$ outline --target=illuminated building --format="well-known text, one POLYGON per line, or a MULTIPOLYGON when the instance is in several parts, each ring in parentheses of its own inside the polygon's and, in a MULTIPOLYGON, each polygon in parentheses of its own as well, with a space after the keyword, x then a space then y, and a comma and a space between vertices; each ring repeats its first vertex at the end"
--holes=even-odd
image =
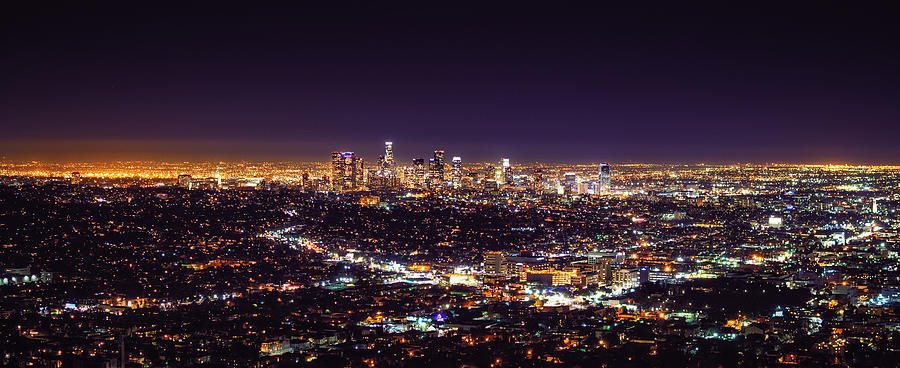
POLYGON ((497 171, 495 167, 490 165, 486 165, 483 170, 483 180, 489 180, 496 181, 497 171))
POLYGON ((580 182, 582 183, 577 183, 577 193, 580 194, 587 194, 591 192, 592 192, 592 186, 590 182, 580 182))
POLYGON ((336 190, 341 190, 343 184, 344 168, 343 163, 342 156, 340 152, 334 151, 336 152, 332 152, 332 160, 331 181, 332 189, 338 191, 336 190))
POLYGON ((623 288, 632 287, 638 285, 639 275, 639 270, 635 269, 620 269, 612 272, 612 283, 617 286, 623 288))
POLYGON ((508 185, 512 184, 512 170, 509 158, 501 158, 499 161, 499 165, 500 167, 497 171, 495 179, 500 185, 508 185))
POLYGON ((610 165, 607 163, 601 163, 599 169, 599 193, 607 193, 610 191, 611 169, 610 165))
POLYGON ((262 342, 260 349, 260 354, 267 356, 275 356, 287 353, 294 352, 290 345, 290 341, 286 339, 281 340, 266 342, 262 342))
POLYGON ((462 177, 462 166, 461 157, 455 155, 452 160, 451 182, 453 187, 459 187, 462 177))
MULTIPOLYGON (((211 190, 220 188, 221 178, 213 177, 209 177, 205 178, 194 178, 190 179, 189 184, 185 187, 189 189, 211 190)), ((181 181, 179 181, 179 185, 181 185, 181 181)))
POLYGON ((389 141, 385 143, 385 148, 384 161, 388 169, 391 170, 394 168, 395 162, 394 160, 393 143, 389 141))
POLYGON ((393 187, 397 186, 398 178, 398 174, 396 170, 395 161, 392 142, 385 142, 385 152, 383 156, 381 156, 381 174, 384 180, 384 185, 388 187, 393 187))
POLYGON ((781 217, 777 216, 770 216, 768 220, 768 226, 772 228, 779 229, 783 226, 783 220, 781 217))
POLYGON ((413 178, 414 178, 413 182, 415 186, 422 188, 425 186, 426 180, 426 175, 425 160, 422 158, 417 158, 413 160, 413 178))
POLYGON ((506 259, 503 253, 499 252, 487 252, 484 256, 484 267, 485 273, 495 275, 505 274, 507 270, 506 269, 506 259))
POLYGON ((533 170, 533 190, 538 191, 542 190, 543 188, 543 173, 542 169, 538 168, 537 168, 533 170))
POLYGON ((76 171, 71 173, 70 184, 76 185, 81 184, 82 180, 81 175, 81 173, 76 171))
POLYGON ((578 279, 578 273, 573 271, 545 270, 527 270, 525 273, 525 282, 534 282, 540 284, 551 286, 558 286, 569 285, 576 281, 576 283, 581 283, 582 281, 578 279))
POLYGON ((522 281, 526 279, 526 272, 531 271, 541 271, 550 269, 550 265, 544 257, 526 256, 507 256, 505 259, 506 274, 511 275, 518 275, 522 281))
POLYGON ((367 195, 360 197, 359 204, 365 206, 373 206, 378 204, 380 200, 381 199, 377 196, 371 195, 367 195))
POLYGON ((191 175, 186 174, 182 174, 177 177, 178 186, 183 187, 181 188, 191 189, 191 183, 192 179, 191 175))
POLYGON ((358 189, 364 185, 364 170, 363 159, 359 157, 353 152, 332 152, 332 190, 353 190, 358 189))
POLYGON ((430 161, 429 174, 429 187, 438 187, 443 186, 444 182, 444 154, 445 154, 443 150, 435 150, 433 153, 433 157, 430 161))
POLYGON ((564 189, 569 192, 573 192, 577 191, 576 173, 572 172, 564 173, 564 178, 563 183, 564 189))

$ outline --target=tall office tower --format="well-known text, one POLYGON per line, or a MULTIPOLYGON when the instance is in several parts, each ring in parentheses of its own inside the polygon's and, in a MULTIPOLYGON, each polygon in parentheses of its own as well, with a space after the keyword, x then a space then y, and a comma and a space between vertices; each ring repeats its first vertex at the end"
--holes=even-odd
POLYGON ((415 187, 416 186, 421 188, 425 186, 426 177, 425 160, 422 158, 417 158, 413 160, 414 178, 415 187))
POLYGON ((388 169, 392 170, 394 167, 395 162, 394 161, 393 145, 392 142, 388 141, 389 142, 385 142, 385 147, 384 162, 388 169))
POLYGON ((533 170, 533 190, 538 191, 542 190, 543 188, 543 174, 542 169, 538 168, 537 168, 533 170))
POLYGON ((352 166, 351 179, 351 185, 354 190, 365 186, 366 182, 366 173, 363 159, 357 156, 351 152, 351 162, 352 166))
POLYGON ((433 158, 429 161, 430 165, 429 170, 429 187, 439 187, 444 185, 444 178, 445 180, 444 171, 445 162, 444 159, 444 150, 435 150, 433 153, 433 158))
POLYGON ((509 166, 509 159, 505 158, 501 158, 493 174, 493 178, 499 186, 505 184, 504 180, 505 174, 504 176, 506 170, 509 166))
POLYGON ((462 177, 462 168, 461 157, 457 156, 453 156, 452 160, 451 183, 454 188, 458 188, 460 185, 462 177))
POLYGON ((332 154, 332 162, 331 179, 332 189, 337 191, 342 189, 343 184, 344 172, 344 166, 341 152, 334 151, 332 154))
POLYGON ((484 273, 495 275, 506 274, 506 257, 500 252, 488 252, 484 254, 484 273))
POLYGON ((509 185, 513 184, 513 180, 512 169, 510 164, 510 160, 507 158, 501 158, 500 161, 501 170, 500 177, 497 182, 505 185, 509 185))
POLYGON ((192 178, 191 175, 187 174, 182 174, 177 176, 178 185, 183 188, 190 189, 191 189, 192 178))
POLYGON ((433 188, 438 187, 440 183, 437 179, 436 172, 435 174, 436 169, 435 158, 430 158, 428 162, 426 179, 425 182, 427 188, 433 188))
POLYGON ((380 162, 380 173, 383 178, 384 185, 388 187, 396 187, 399 183, 398 177, 403 173, 398 172, 395 163, 393 148, 393 143, 389 141, 385 143, 385 153, 382 157, 384 158, 380 162))
POLYGON ((577 189, 576 172, 575 174, 574 172, 564 173, 564 178, 563 185, 566 190, 570 192, 574 192, 578 190, 577 189))
POLYGON ((364 185, 365 174, 364 169, 363 159, 359 157, 353 152, 332 152, 332 190, 353 190, 358 189, 364 185))
POLYGON ((403 178, 402 179, 403 185, 406 187, 417 187, 417 182, 415 172, 415 166, 403 166, 402 168, 398 168, 397 171, 398 173, 402 173, 403 178))
POLYGON ((599 169, 599 189, 600 193, 608 193, 610 189, 611 169, 609 163, 601 163, 599 169))
POLYGON ((873 198, 872 203, 872 213, 878 213, 878 202, 877 204, 878 198, 873 198))

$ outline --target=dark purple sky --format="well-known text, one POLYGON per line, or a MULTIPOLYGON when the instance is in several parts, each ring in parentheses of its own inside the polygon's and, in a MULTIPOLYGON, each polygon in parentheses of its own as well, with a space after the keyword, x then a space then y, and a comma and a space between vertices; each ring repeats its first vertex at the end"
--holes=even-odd
POLYGON ((398 158, 411 159, 438 147, 470 160, 493 160, 502 155, 517 161, 800 162, 900 163, 900 11, 862 2, 782 2, 745 7, 726 2, 640 2, 641 7, 584 7, 549 1, 533 5, 509 3, 487 7, 481 2, 436 6, 426 1, 414 6, 322 1, 316 8, 267 8, 231 6, 166 6, 156 2, 12 8, 8 1, 1 8, 3 44, 0 62, 0 154, 13 158, 52 157, 58 159, 160 157, 172 158, 327 159, 331 150, 355 150, 373 158, 384 140, 394 140, 398 158))

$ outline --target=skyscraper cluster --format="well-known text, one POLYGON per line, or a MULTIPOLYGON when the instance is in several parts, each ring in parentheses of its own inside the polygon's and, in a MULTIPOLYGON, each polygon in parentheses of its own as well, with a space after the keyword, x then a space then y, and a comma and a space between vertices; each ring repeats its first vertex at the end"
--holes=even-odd
POLYGON ((459 186, 462 176, 462 159, 458 156, 454 156, 452 171, 448 177, 446 168, 445 151, 438 149, 433 151, 433 155, 431 159, 418 158, 414 159, 411 167, 400 167, 396 162, 393 147, 393 142, 387 141, 385 145, 384 154, 378 156, 378 165, 366 171, 363 165, 363 160, 353 152, 332 152, 332 178, 331 186, 332 190, 357 190, 365 188, 397 188, 401 186, 401 182, 410 187, 424 189, 430 189, 459 186))
POLYGON ((363 159, 352 152, 332 152, 332 171, 331 184, 333 190, 357 190, 364 186, 365 181, 364 174, 364 166, 363 159))
POLYGON ((445 150, 434 149, 430 158, 414 158, 409 166, 396 163, 393 142, 387 140, 384 145, 384 153, 378 156, 377 163, 368 168, 364 167, 363 159, 353 152, 332 152, 332 166, 330 182, 327 187, 337 191, 374 190, 407 188, 427 190, 436 189, 478 189, 492 192, 525 188, 538 192, 548 190, 560 193, 597 195, 611 193, 611 167, 609 163, 602 163, 590 173, 580 169, 578 173, 568 170, 560 171, 557 179, 546 181, 542 168, 536 167, 529 171, 523 171, 522 167, 514 168, 509 158, 501 156, 496 165, 486 165, 483 170, 465 172, 461 156, 452 156, 451 162, 447 163, 445 150), (595 180, 592 172, 598 173, 595 180))

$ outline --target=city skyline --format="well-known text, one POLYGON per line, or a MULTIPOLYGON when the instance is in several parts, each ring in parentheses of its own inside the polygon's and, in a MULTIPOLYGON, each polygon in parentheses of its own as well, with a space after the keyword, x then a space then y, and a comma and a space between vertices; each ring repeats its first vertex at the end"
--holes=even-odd
POLYGON ((458 2, 178 2, 6 2, 0 3, 0 317, 0 367, 113 368, 255 368, 846 367, 895 367, 900 361, 900 127, 900 8, 877 2, 458 2))

